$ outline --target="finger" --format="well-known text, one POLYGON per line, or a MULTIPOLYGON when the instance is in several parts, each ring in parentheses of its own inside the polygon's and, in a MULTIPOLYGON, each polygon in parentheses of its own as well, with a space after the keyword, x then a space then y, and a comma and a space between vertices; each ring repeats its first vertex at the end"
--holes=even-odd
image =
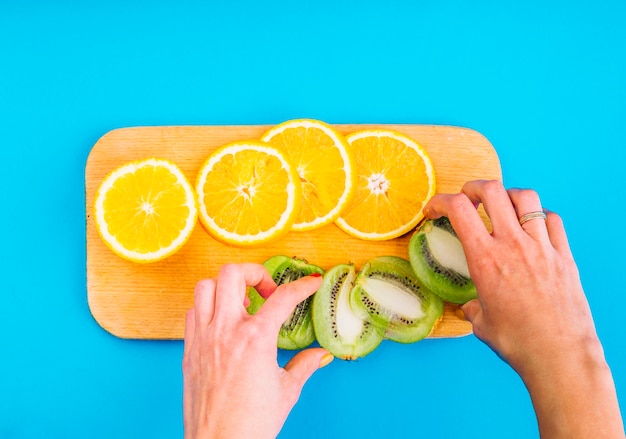
POLYGON ((467 302, 461 306, 461 310, 462 310, 465 317, 469 322, 473 324, 477 320, 478 316, 482 313, 482 308, 480 303, 478 299, 474 299, 467 302))
MULTIPOLYGON (((535 191, 527 189, 518 189, 514 188, 507 191, 512 202, 519 222, 520 219, 525 215, 532 212, 543 212, 539 196, 535 191)), ((534 238, 547 242, 548 238, 548 232, 546 227, 546 223, 541 217, 524 222, 521 226, 521 228, 534 238)))
POLYGON ((229 318, 236 314, 240 315, 246 313, 245 306, 247 287, 252 286, 266 294, 270 289, 271 285, 275 284, 265 267, 259 264, 244 263, 242 264, 227 264, 222 266, 218 276, 216 290, 215 311, 215 315, 222 317, 229 318))
POLYGON ((269 323, 271 332, 278 332, 282 324, 289 316, 298 304, 313 294, 321 286, 322 276, 309 275, 292 282, 278 286, 275 291, 266 301, 261 307, 255 316, 269 323))
POLYGON ((480 303, 479 299, 474 299, 461 306, 461 308, 466 318, 472 325, 472 331, 477 338, 485 342, 487 336, 489 336, 489 333, 484 331, 483 314, 482 304, 480 303))
POLYGON ((333 358, 325 349, 319 348, 309 348, 299 352, 286 364, 284 368, 287 373, 283 378, 283 385, 287 395, 294 404, 298 398, 305 383, 312 375, 316 371, 320 368, 328 364, 333 358))
POLYGON ((565 231, 563 222, 561 218, 558 214, 546 210, 546 226, 550 241, 555 249, 560 253, 569 257, 572 257, 571 251, 568 239, 565 231))
POLYGON ((494 236, 500 233, 506 234, 510 234, 518 228, 519 222, 508 194, 502 183, 496 180, 478 180, 466 183, 463 187, 462 191, 475 203, 481 202, 484 206, 485 210, 491 221, 494 236))
POLYGON ((276 289, 277 285, 267 270, 262 274, 262 278, 256 283, 252 285, 263 298, 267 299, 276 289))
POLYGON ((425 217, 434 219, 444 216, 449 219, 462 244, 465 253, 469 259, 473 259, 473 254, 481 249, 484 242, 490 238, 489 233, 473 202, 464 193, 458 194, 438 194, 431 198, 424 210, 425 217))
POLYGON ((214 279, 205 279, 198 282, 195 287, 194 296, 194 309, 193 307, 195 327, 196 329, 206 327, 212 321, 214 316, 216 283, 214 279))
POLYGON ((187 357, 189 354, 191 346, 193 343, 195 332, 195 324, 194 311, 195 310, 191 309, 187 311, 185 318, 184 343, 183 357, 187 357))
POLYGON ((183 394, 183 417, 185 429, 189 427, 192 420, 191 413, 192 398, 191 397, 190 380, 192 361, 190 358, 190 353, 194 338, 195 330, 195 323, 194 310, 190 309, 186 314, 185 323, 183 361, 182 360, 183 382, 184 389, 183 394))

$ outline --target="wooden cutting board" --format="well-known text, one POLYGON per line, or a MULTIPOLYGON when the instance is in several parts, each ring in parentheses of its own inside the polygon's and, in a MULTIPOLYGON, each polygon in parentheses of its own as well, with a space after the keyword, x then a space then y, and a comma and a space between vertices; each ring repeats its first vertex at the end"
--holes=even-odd
MULTIPOLYGON (((221 265, 228 262, 262 262, 273 255, 282 254, 304 258, 327 269, 338 263, 353 262, 357 269, 369 258, 384 255, 395 255, 408 258, 407 246, 411 233, 393 240, 381 242, 367 242, 349 236, 333 225, 309 232, 291 232, 280 240, 262 248, 244 249, 226 246, 212 239, 198 223, 191 238, 178 253, 162 261, 151 264, 139 264, 126 261, 113 254, 101 240, 96 230, 92 213, 95 194, 101 181, 110 171, 129 161, 152 157, 168 159, 179 165, 192 184, 201 165, 211 152, 224 144, 240 140, 258 139, 270 126, 178 126, 121 128, 106 133, 94 146, 88 158, 85 172, 86 200, 87 276, 88 302, 92 315, 103 328, 118 337, 137 339, 182 339, 184 332, 184 315, 193 303, 193 287, 199 279, 216 276, 221 265)), ((345 134, 363 129, 376 128, 392 129, 404 133, 422 145, 430 155, 434 165, 438 192, 458 192, 465 181, 476 179, 501 179, 500 163, 496 153, 489 141, 480 133, 466 128, 425 125, 335 125, 336 129, 345 134)), ((471 324, 460 317, 457 306, 446 304, 443 318, 433 330, 430 337, 454 337, 471 333, 471 324)))

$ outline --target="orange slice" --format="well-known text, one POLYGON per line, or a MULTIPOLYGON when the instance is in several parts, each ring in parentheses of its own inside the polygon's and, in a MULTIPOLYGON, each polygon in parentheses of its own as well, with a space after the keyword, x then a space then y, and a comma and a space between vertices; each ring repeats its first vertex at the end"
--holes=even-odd
POLYGON ((123 258, 136 262, 146 263, 160 260, 178 251, 188 239, 194 228, 197 218, 196 198, 192 187, 182 172, 175 164, 163 159, 152 158, 128 163, 111 172, 102 182, 96 194, 95 205, 95 225, 101 237, 111 250, 123 258))
POLYGON ((343 136, 324 122, 310 119, 299 119, 285 122, 274 127, 262 136, 262 140, 271 144, 285 152, 295 167, 302 185, 303 201, 292 229, 300 231, 310 230, 332 223, 340 214, 352 197, 355 183, 354 159, 349 146, 343 136))
POLYGON ((336 222, 339 227, 350 235, 367 240, 386 240, 400 236, 408 232, 418 224, 423 217, 422 210, 425 204, 435 194, 435 176, 431 161, 425 150, 413 140, 397 132, 386 130, 366 130, 347 135, 346 139, 351 146, 356 158, 356 168, 358 180, 355 196, 336 222))
POLYGON ((208 157, 200 169, 196 183, 196 191, 199 203, 199 218, 201 223, 214 238, 224 243, 241 246, 250 246, 268 242, 281 236, 291 229, 301 203, 301 187, 298 175, 284 153, 272 146, 261 142, 237 142, 220 148, 208 157))

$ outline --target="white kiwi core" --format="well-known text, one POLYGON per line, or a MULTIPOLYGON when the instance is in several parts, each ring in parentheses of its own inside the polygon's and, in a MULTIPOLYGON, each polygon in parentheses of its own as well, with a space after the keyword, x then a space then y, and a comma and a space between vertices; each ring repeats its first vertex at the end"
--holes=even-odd
POLYGON ((467 262, 460 240, 447 231, 437 227, 433 227, 431 231, 425 235, 432 256, 442 265, 468 278, 470 277, 467 262))
POLYGON ((349 296, 353 283, 355 275, 353 273, 350 278, 343 282, 342 286, 338 294, 337 303, 337 319, 336 321, 338 334, 349 344, 353 344, 357 342, 363 331, 364 322, 351 309, 349 301, 349 296))
POLYGON ((425 314, 418 298, 399 287, 383 280, 372 278, 368 278, 363 284, 363 289, 367 292, 371 299, 377 303, 383 308, 388 310, 393 314, 405 316, 411 319, 417 319, 422 318, 425 314))

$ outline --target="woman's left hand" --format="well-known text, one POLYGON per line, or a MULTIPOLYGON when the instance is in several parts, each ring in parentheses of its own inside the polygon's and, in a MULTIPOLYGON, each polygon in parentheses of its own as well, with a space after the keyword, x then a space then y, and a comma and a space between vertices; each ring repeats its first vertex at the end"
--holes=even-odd
POLYGON ((186 319, 183 365, 184 385, 184 418, 185 438, 275 438, 300 395, 303 385, 319 367, 333 359, 323 348, 310 348, 297 353, 284 368, 277 364, 277 340, 279 329, 297 304, 315 292, 321 284, 321 278, 310 276, 277 287, 264 266, 256 264, 229 264, 222 267, 217 278, 200 281, 195 288, 194 307, 188 313, 186 319), (254 286, 267 300, 257 314, 251 315, 245 310, 246 292, 249 286, 254 286))

